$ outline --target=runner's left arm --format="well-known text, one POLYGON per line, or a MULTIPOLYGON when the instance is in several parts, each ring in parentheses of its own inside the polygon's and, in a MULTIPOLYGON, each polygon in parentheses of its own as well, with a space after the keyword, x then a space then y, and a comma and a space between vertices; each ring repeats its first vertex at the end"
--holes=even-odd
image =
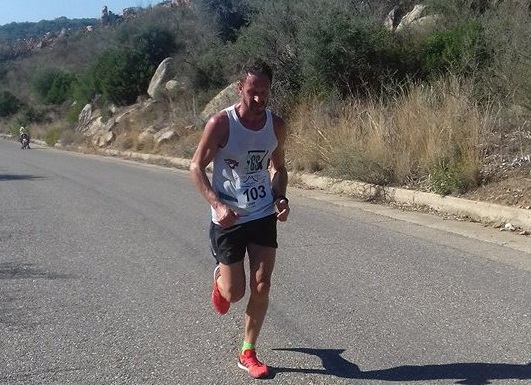
POLYGON ((270 175, 271 175, 273 195, 275 198, 275 204, 277 208, 277 218, 281 221, 286 221, 290 211, 288 201, 286 197, 286 193, 288 181, 288 176, 285 159, 286 126, 284 121, 279 117, 275 115, 273 123, 278 144, 271 156, 270 175))

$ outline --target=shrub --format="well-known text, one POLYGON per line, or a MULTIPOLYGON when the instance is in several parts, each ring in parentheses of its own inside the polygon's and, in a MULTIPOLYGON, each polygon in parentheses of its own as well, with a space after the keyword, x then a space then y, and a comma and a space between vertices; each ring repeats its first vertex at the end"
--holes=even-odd
POLYGON ((478 87, 481 91, 481 97, 495 100, 502 105, 509 106, 517 105, 526 109, 528 115, 531 111, 531 56, 528 52, 531 52, 531 24, 527 7, 523 2, 503 2, 494 11, 486 13, 484 22, 485 28, 485 34, 493 51, 493 64, 483 71, 482 76, 478 81, 478 87))
POLYGON ((72 95, 72 85, 76 79, 74 75, 62 71, 54 68, 45 68, 34 75, 32 82, 32 88, 39 100, 46 104, 60 104, 69 99, 72 95))
POLYGON ((272 92, 272 108, 284 115, 289 109, 291 104, 293 104, 301 88, 302 59, 298 41, 301 28, 301 21, 306 19, 305 15, 311 7, 308 0, 294 2, 281 1, 277 2, 260 2, 253 11, 256 15, 248 27, 242 28, 238 39, 230 48, 229 64, 233 66, 244 62, 250 58, 263 58, 271 65, 274 71, 274 80, 272 92), (279 19, 279 14, 286 15, 279 19))
POLYGON ((21 125, 29 125, 32 123, 44 123, 49 121, 49 118, 47 116, 46 111, 41 108, 35 108, 31 106, 25 106, 20 109, 18 118, 17 119, 21 125))
POLYGON ((95 98, 98 92, 96 86, 95 74, 93 70, 90 69, 80 74, 77 80, 73 85, 72 94, 75 101, 79 107, 79 112, 81 112, 81 109, 88 103, 92 102, 95 98))
POLYGON ((196 58, 197 61, 194 63, 191 75, 191 84, 192 88, 200 91, 219 90, 228 85, 230 81, 226 76, 225 65, 223 57, 221 53, 223 47, 213 46, 209 51, 205 52, 201 56, 196 58))
POLYGON ((45 141, 48 146, 53 147, 59 140, 61 136, 61 131, 60 129, 55 127, 48 130, 45 135, 45 141))
POLYGON ((57 69, 53 68, 46 68, 36 72, 32 79, 32 89, 38 98, 42 102, 46 102, 48 93, 51 88, 54 81, 61 73, 61 71, 57 69))
POLYGON ((137 100, 138 96, 145 93, 154 70, 144 56, 135 51, 124 49, 109 50, 100 56, 93 70, 93 77, 96 90, 102 94, 106 101, 119 105, 129 105, 133 103, 137 100))
POLYGON ((456 162, 449 159, 442 159, 437 162, 430 175, 430 183, 434 192, 444 196, 456 191, 463 192, 463 181, 460 177, 460 171, 456 162))
POLYGON ((447 72, 451 72, 455 75, 468 76, 477 70, 488 65, 491 55, 488 50, 485 40, 482 24, 476 21, 471 21, 447 31, 436 32, 428 38, 424 51, 422 55, 423 69, 429 77, 435 78, 447 72))
POLYGON ((313 19, 306 22, 301 32, 303 84, 304 91, 311 94, 330 94, 336 92, 343 96, 365 95, 374 91, 378 92, 396 70, 392 65, 398 61, 392 48, 392 34, 370 18, 359 16, 355 16, 345 11, 331 8, 323 10, 320 14, 313 15, 313 19))
POLYGON ((11 92, 5 90, 0 92, 0 117, 6 117, 14 114, 19 111, 22 105, 21 101, 16 98, 11 92))
POLYGON ((66 101, 71 98, 72 94, 73 86, 76 80, 75 75, 66 73, 62 73, 56 78, 55 78, 46 96, 45 101, 49 104, 60 104, 66 101))
POLYGON ((175 53, 181 47, 177 45, 175 37, 169 30, 156 26, 150 26, 146 30, 141 32, 133 38, 132 42, 134 42, 134 49, 146 57, 149 62, 156 67, 167 57, 175 53))
POLYGON ((77 125, 79 120, 79 116, 85 105, 86 104, 78 103, 74 103, 68 110, 65 119, 68 124, 73 125, 77 125))
POLYGON ((201 0, 199 5, 205 12, 215 23, 222 41, 227 42, 234 42, 238 35, 238 31, 247 24, 250 16, 250 9, 244 0, 201 0))
POLYGON ((129 39, 124 42, 125 46, 121 48, 108 50, 99 56, 91 71, 91 77, 83 79, 76 95, 86 98, 92 96, 96 93, 101 93, 106 101, 119 105, 128 105, 134 103, 140 95, 146 93, 149 83, 157 67, 162 60, 178 51, 182 47, 176 43, 175 35, 167 29, 151 25, 140 29, 132 35, 123 34, 122 39, 129 39))

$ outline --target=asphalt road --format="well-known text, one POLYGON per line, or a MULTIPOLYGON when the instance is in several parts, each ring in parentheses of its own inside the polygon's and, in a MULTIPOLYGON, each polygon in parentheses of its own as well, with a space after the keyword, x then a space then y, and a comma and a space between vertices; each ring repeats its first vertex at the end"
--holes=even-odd
MULTIPOLYGON (((227 316, 216 316, 209 302, 213 264, 207 244, 208 208, 195 192, 187 173, 177 170, 107 158, 37 148, 22 152, 16 142, 0 140, 0 384, 248 384, 252 382, 236 365, 236 352, 241 342, 243 303, 235 304, 227 316)), ((292 215, 288 223, 280 224, 279 249, 269 314, 258 347, 259 357, 272 366, 272 375, 267 384, 531 384, 531 254, 423 224, 432 220, 419 214, 397 215, 390 210, 359 202, 341 206, 321 196, 291 189, 292 215)), ((475 225, 488 241, 490 229, 475 225)))

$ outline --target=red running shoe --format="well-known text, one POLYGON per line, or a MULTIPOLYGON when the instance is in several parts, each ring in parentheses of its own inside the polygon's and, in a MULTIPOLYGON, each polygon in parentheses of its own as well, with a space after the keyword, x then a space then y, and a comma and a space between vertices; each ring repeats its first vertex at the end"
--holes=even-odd
POLYGON ((230 306, 230 302, 225 299, 221 294, 218 287, 217 280, 220 275, 219 266, 218 264, 214 271, 214 279, 212 295, 212 303, 216 312, 222 315, 228 313, 230 306))
POLYGON ((255 349, 247 349, 242 352, 238 357, 238 367, 247 371, 251 377, 256 379, 266 377, 269 373, 268 367, 257 359, 255 349))

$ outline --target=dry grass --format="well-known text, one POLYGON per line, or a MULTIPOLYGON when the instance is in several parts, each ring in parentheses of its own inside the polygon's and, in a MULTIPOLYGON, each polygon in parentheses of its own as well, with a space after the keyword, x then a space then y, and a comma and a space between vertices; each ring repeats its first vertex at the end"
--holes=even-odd
POLYGON ((157 153, 173 157, 179 157, 187 159, 191 159, 193 155, 202 134, 202 130, 193 125, 184 126, 180 126, 175 126, 174 130, 177 134, 177 138, 169 142, 163 143, 157 148, 157 153))
POLYGON ((128 150, 177 157, 191 158, 199 140, 201 133, 192 122, 196 120, 193 110, 193 106, 191 102, 178 104, 173 100, 168 100, 168 102, 162 102, 154 103, 145 108, 140 109, 131 113, 118 124, 113 130, 117 136, 113 146, 120 150, 128 150), (152 135, 163 128, 170 128, 176 133, 175 137, 158 145, 156 144, 152 135), (150 131, 152 134, 145 135, 146 131, 150 131))
POLYGON ((438 82, 431 87, 415 86, 391 103, 385 103, 350 101, 331 107, 321 103, 309 101, 300 105, 290 119, 290 133, 287 150, 291 167, 295 170, 316 171, 371 183, 399 185, 417 183, 421 180, 430 180, 432 189, 443 194, 463 189, 476 184, 481 164, 480 145, 490 122, 489 114, 479 109, 468 87, 452 79, 438 82))
MULTIPOLYGON (((491 132, 493 122, 492 113, 477 106, 469 85, 463 84, 452 78, 435 83, 431 86, 423 85, 413 86, 389 103, 353 100, 329 104, 310 100, 300 104, 288 118, 289 132, 287 147, 288 166, 295 171, 317 172, 328 175, 383 185, 409 185, 415 188, 424 187, 442 194, 461 192, 476 185, 482 165, 487 133, 491 132)), ((131 112, 113 129, 117 136, 112 146, 117 149, 144 152, 176 157, 191 158, 202 133, 201 128, 193 124, 196 118, 192 103, 184 107, 173 100, 168 103, 158 103, 131 112), (153 133, 164 127, 172 127, 176 134, 175 138, 160 145, 139 138, 151 126, 153 133)), ((79 139, 71 132, 62 129, 62 138, 64 142, 77 143, 79 139)), ((45 136, 45 132, 53 127, 42 126, 36 136, 45 136)))

